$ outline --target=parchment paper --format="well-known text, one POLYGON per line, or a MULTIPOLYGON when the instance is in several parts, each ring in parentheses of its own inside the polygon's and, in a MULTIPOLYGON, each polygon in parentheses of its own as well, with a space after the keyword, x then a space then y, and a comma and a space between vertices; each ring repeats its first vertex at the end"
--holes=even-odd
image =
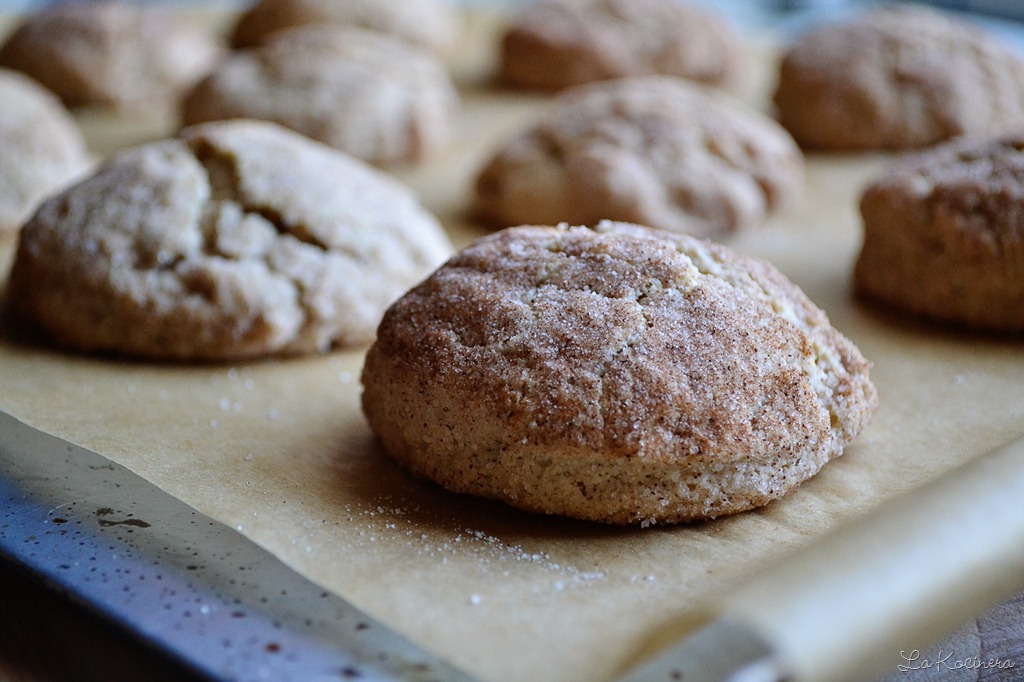
MULTIPOLYGON (((706 601, 784 554, 804 546, 840 524, 1024 432, 1024 345, 1020 341, 945 331, 865 307, 851 299, 851 270, 861 237, 855 202, 864 183, 890 160, 884 156, 809 156, 805 196, 764 228, 730 242, 730 246, 770 260, 799 285, 871 359, 881 407, 872 424, 845 454, 791 496, 760 510, 705 523, 669 527, 617 528, 516 512, 498 504, 457 496, 409 477, 382 455, 358 409, 363 349, 317 357, 228 365, 153 364, 65 353, 26 336, 5 317, 0 332, 0 408, 35 426, 111 457, 208 515, 233 526, 308 577, 345 597, 404 634, 485 680, 602 680, 617 675, 657 643, 699 621, 706 601)), ((538 113, 546 100, 489 89, 480 82, 487 73, 496 23, 477 20, 457 68, 465 102, 453 150, 420 168, 398 170, 443 221, 459 246, 485 232, 464 218, 473 173, 492 148, 538 113)), ((80 116, 95 150, 101 154, 173 131, 172 119, 124 121, 93 113, 80 116)), ((775 62, 770 52, 754 45, 743 80, 733 88, 745 100, 765 110, 775 62)), ((909 639, 892 643, 896 651, 926 644, 909 639)), ((6 243, 0 263, 5 274, 12 244, 6 243)))

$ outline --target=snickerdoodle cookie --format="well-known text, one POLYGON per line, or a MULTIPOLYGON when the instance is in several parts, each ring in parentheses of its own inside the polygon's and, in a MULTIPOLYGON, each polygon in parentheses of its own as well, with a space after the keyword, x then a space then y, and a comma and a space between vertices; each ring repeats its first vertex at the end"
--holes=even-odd
POLYGON ((98 0, 91 2, 66 2, 52 4, 26 17, 0 48, 0 66, 25 72, 54 92, 69 106, 94 105, 136 114, 154 108, 169 109, 175 104, 180 93, 206 73, 220 55, 221 49, 213 37, 168 10, 120 0, 98 0))
POLYGON ((356 27, 394 36, 416 45, 435 51, 446 51, 452 47, 460 32, 460 18, 454 6, 445 0, 257 0, 254 5, 242 13, 234 27, 231 42, 235 48, 256 46, 273 32, 302 25, 321 24, 356 27))
POLYGON ((773 120, 714 91, 679 79, 654 76, 588 84, 563 93, 541 121, 506 144, 479 173, 476 183, 476 206, 481 218, 496 225, 573 223, 591 225, 602 219, 627 221, 699 236, 720 236, 758 224, 800 190, 803 174, 803 156, 789 135, 773 120))
POLYGON ((151 358, 211 360, 324 351, 334 347, 369 343, 387 305, 446 258, 452 247, 437 221, 423 209, 411 192, 391 177, 348 156, 269 122, 237 121, 202 125, 184 130, 178 138, 151 143, 115 155, 86 180, 46 201, 23 228, 8 287, 13 304, 61 344, 76 348, 151 358))
POLYGON ((181 114, 184 125, 234 118, 253 118, 276 122, 369 162, 379 164, 420 161, 444 147, 451 136, 452 120, 458 108, 458 95, 444 67, 436 57, 389 36, 353 28, 317 25, 289 29, 270 35, 262 46, 233 53, 183 99, 181 114))
POLYGON ((454 490, 500 500, 522 509, 612 523, 664 523, 709 518, 763 505, 786 494, 836 456, 868 423, 878 402, 864 357, 793 284, 766 262, 751 259, 710 242, 633 225, 605 222, 596 227, 512 227, 474 242, 388 309, 367 357, 363 377, 363 410, 388 454, 412 471, 454 490))
POLYGON ((16 231, 41 199, 87 170, 90 160, 83 137, 75 122, 55 96, 32 80, 17 72, 0 69, 0 184, 0 234, 16 231))
POLYGON ((1024 332, 1024 135, 1018 134, 992 139, 962 138, 933 148, 900 162, 867 188, 860 204, 865 233, 862 251, 855 267, 856 292, 899 310, 907 311, 949 325, 1011 333, 1024 332))
POLYGON ((739 41, 732 28, 712 11, 677 0, 546 0, 527 7, 513 21, 502 38, 498 79, 508 85, 549 90, 555 90, 592 81, 631 76, 662 74, 686 78, 712 85, 722 84, 732 76, 739 62, 739 41))
POLYGON ((963 21, 929 9, 913 7, 877 9, 848 22, 820 27, 799 38, 784 57, 774 98, 780 120, 802 146, 833 150, 921 148, 962 134, 996 134, 1024 124, 1024 62, 996 39, 963 21))

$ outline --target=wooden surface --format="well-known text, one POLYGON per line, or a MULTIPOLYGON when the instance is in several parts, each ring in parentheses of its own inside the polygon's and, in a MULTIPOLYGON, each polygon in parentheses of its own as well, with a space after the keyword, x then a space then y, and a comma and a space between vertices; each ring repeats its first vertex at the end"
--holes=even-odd
MULTIPOLYGON (((300 572, 484 680, 588 681, 612 678, 666 640, 687 631, 703 618, 705 605, 745 579, 843 524, 1024 432, 1024 344, 1017 340, 947 332, 864 307, 850 296, 850 274, 861 236, 855 203, 863 184, 890 161, 886 156, 817 156, 809 157, 804 197, 763 228, 733 240, 732 247, 770 260, 798 284, 871 359, 882 406, 872 424, 844 455, 789 497, 760 510, 707 523, 645 529, 608 527, 517 512, 497 504, 458 496, 409 478, 382 456, 357 407, 363 348, 316 357, 216 366, 142 363, 65 353, 33 339, 0 318, 0 410, 117 460, 194 507, 236 528, 300 572)), ((473 22, 470 39, 453 63, 464 99, 455 146, 421 168, 395 170, 419 192, 460 245, 485 232, 465 217, 472 175, 493 148, 541 111, 547 101, 486 87, 496 23, 473 22)), ((89 656, 90 639, 56 647, 45 629, 63 627, 40 612, 51 607, 42 594, 31 598, 0 614, 37 645, 35 662, 89 656)), ((79 116, 95 151, 102 154, 172 132, 173 119, 121 121, 95 112, 79 116)), ((982 623, 1013 623, 1013 618, 973 621, 966 615, 959 646, 1013 656, 1024 671, 1020 641, 982 623)), ((736 94, 751 105, 765 109, 775 61, 757 36, 736 94)), ((8 669, 31 670, 23 679, 60 679, 66 676, 20 661, 11 648, 2 656, 8 669)), ((892 644, 889 665, 900 663, 899 652, 925 647, 919 633, 908 632, 892 644)), ((10 257, 10 244, 0 248, 0 272, 10 257)), ((67 627, 95 632, 72 615, 67 627)), ((1019 619, 1019 599, 1001 612, 1019 619)), ((999 679, 991 669, 966 679, 999 679)))

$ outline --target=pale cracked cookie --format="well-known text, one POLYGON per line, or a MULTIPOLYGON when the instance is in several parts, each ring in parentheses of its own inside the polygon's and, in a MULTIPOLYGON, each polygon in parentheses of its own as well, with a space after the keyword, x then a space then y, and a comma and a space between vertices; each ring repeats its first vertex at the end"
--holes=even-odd
POLYGON ((258 48, 236 52, 226 59, 182 100, 181 115, 183 125, 234 118, 253 118, 276 122, 369 162, 379 164, 420 161, 446 146, 451 136, 452 120, 458 108, 458 95, 444 67, 436 57, 396 39, 361 29, 319 25, 300 27, 277 32, 258 48))
POLYGON ((210 123, 184 130, 176 139, 159 141, 117 154, 84 181, 45 202, 23 229, 9 282, 12 304, 61 344, 75 348, 150 358, 215 360, 316 352, 370 342, 385 307, 444 260, 452 248, 439 224, 398 181, 352 158, 273 124, 253 121, 210 123))
POLYGON ((388 309, 366 359, 362 408, 387 453, 411 471, 453 490, 499 500, 526 510, 619 524, 665 523, 710 518, 763 505, 786 494, 836 456, 867 425, 878 403, 865 358, 792 283, 766 262, 751 259, 710 242, 633 225, 605 222, 596 228, 527 226, 507 229, 473 243, 388 309))
POLYGON ((800 190, 803 176, 803 156, 789 135, 771 119, 716 92, 678 79, 653 76, 589 84, 563 93, 537 125, 513 138, 491 158, 476 178, 476 211, 483 220, 496 225, 573 223, 591 225, 602 219, 627 221, 699 236, 721 236, 759 224, 800 190))
POLYGON ((830 150, 891 149, 921 148, 962 134, 997 134, 1024 125, 1024 62, 995 38, 960 20, 926 8, 910 7, 876 10, 848 22, 820 27, 799 38, 786 54, 781 66, 774 99, 780 120, 802 146, 830 150))
POLYGON ((662 74, 690 79, 711 85, 721 85, 732 77, 740 60, 739 41, 732 28, 717 14, 705 8, 677 0, 547 0, 529 6, 516 17, 503 35, 500 51, 498 79, 507 85, 548 90, 555 90, 594 81, 631 76, 662 74))
POLYGON ((0 235, 15 232, 35 208, 39 201, 87 170, 91 161, 82 135, 73 119, 54 95, 29 78, 17 72, 0 68, 0 156, 0 235))
POLYGON ((1011 333, 1024 333, 1024 134, 993 138, 962 138, 933 148, 900 162, 872 183, 863 193, 860 204, 864 227, 864 244, 855 268, 856 292, 867 298, 947 325, 1011 333))
POLYGON ((58 95, 67 106, 92 105, 133 113, 148 111, 153 107, 168 108, 174 105, 180 93, 205 74, 222 53, 214 38, 170 11, 121 0, 98 0, 91 2, 65 2, 52 4, 29 15, 8 37, 0 49, 0 66, 25 72, 58 95))
POLYGON ((261 43, 269 34, 283 29, 312 24, 323 24, 357 27, 393 36, 418 46, 438 52, 445 52, 452 48, 460 33, 461 21, 455 6, 445 0, 257 0, 254 4, 241 14, 232 31, 231 44, 237 48, 251 47, 261 43))

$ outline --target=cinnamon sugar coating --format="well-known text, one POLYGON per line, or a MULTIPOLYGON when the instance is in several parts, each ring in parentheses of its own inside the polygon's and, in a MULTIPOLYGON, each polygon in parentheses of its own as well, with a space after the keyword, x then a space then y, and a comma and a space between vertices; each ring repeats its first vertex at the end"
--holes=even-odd
POLYGON ((0 68, 0 147, 3 151, 0 155, 0 239, 6 233, 14 235, 42 199, 87 171, 91 162, 84 138, 75 121, 56 96, 23 74, 0 68))
POLYGON ((476 178, 476 208, 482 218, 501 227, 527 223, 548 224, 563 222, 592 226, 602 219, 626 221, 703 237, 720 237, 759 225, 800 193, 803 177, 803 158, 793 139, 775 121, 715 91, 676 78, 651 76, 589 84, 564 92, 535 125, 510 139, 484 166, 476 178))
POLYGON ((251 118, 275 122, 374 164, 421 161, 445 147, 452 136, 453 120, 460 104, 457 92, 439 58, 394 37, 352 27, 325 25, 306 25, 275 32, 261 46, 232 53, 182 99, 181 116, 184 125, 237 118, 251 118))
POLYGON ((686 78, 710 85, 721 85, 733 76, 740 60, 740 42, 733 29, 716 13, 698 5, 676 0, 548 0, 527 6, 514 20, 502 38, 499 77, 506 85, 547 90, 555 90, 594 81, 633 76, 660 74, 686 78))
POLYGON ((878 9, 847 22, 823 26, 800 37, 784 57, 774 98, 780 121, 802 146, 830 150, 922 148, 959 135, 999 134, 1024 124, 1024 61, 997 39, 965 21, 932 9, 910 6, 878 9))
POLYGON ((933 148, 900 162, 871 184, 862 195, 860 206, 865 231, 863 245, 854 273, 857 292, 862 296, 949 325, 1011 333, 1024 333, 1024 135, 1017 134, 994 138, 963 138, 933 148))
POLYGON ((396 37, 415 45, 436 51, 449 51, 458 37, 461 23, 458 10, 446 0, 259 0, 241 14, 232 31, 231 43, 236 49, 259 45, 270 33, 299 26, 324 25, 361 28, 396 37))
POLYGON ((231 121, 190 127, 174 139, 158 141, 116 154, 80 183, 47 200, 23 228, 8 285, 14 305, 61 344, 74 348, 150 358, 217 360, 315 352, 370 343, 385 308, 406 289, 440 264, 452 248, 438 221, 421 206, 412 192, 392 177, 335 150, 273 124, 254 121, 231 121))
POLYGON ((0 49, 0 66, 24 72, 58 95, 68 107, 91 106, 109 107, 121 113, 148 113, 154 108, 169 109, 175 106, 181 93, 206 73, 222 55, 222 49, 213 36, 167 8, 123 0, 99 0, 88 2, 65 2, 49 4, 29 14, 5 39, 0 49))
POLYGON ((868 422, 878 402, 864 357, 797 288, 770 265, 693 238, 626 224, 603 222, 597 228, 528 226, 506 229, 473 243, 387 310, 364 367, 363 410, 387 453, 407 468, 454 491, 494 498, 525 510, 619 524, 667 523, 710 518, 763 505, 789 492, 840 453, 868 422))

